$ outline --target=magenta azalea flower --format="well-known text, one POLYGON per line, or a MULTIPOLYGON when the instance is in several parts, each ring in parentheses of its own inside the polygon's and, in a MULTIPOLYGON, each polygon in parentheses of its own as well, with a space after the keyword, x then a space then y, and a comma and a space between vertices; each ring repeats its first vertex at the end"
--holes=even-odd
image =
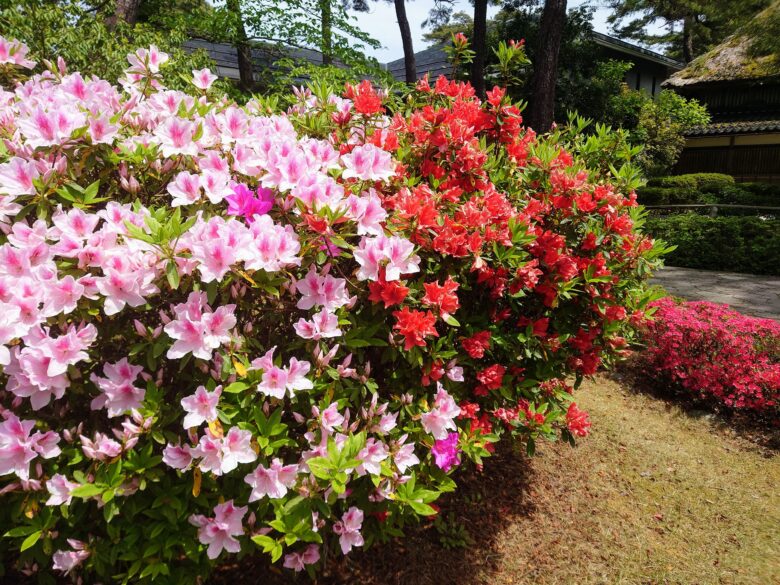
POLYGON ((459 455, 460 451, 458 447, 458 432, 452 432, 444 439, 436 440, 432 449, 436 465, 445 472, 449 471, 453 466, 461 464, 459 455))
POLYGON ((233 193, 225 198, 228 202, 228 214, 231 215, 244 217, 250 224, 253 220, 255 215, 264 215, 273 207, 274 199, 273 192, 269 189, 258 187, 256 195, 244 184, 236 184, 233 188, 233 193))

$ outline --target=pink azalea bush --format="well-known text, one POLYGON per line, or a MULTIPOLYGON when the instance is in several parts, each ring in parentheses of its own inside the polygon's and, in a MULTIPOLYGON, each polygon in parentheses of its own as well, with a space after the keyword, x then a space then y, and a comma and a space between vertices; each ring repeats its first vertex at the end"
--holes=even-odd
MULTIPOLYGON (((159 74, 168 57, 153 47, 133 54, 120 88, 60 67, 31 76, 0 92, 0 487, 0 525, 17 570, 89 575, 89 580, 193 582, 226 556, 266 553, 292 571, 313 570, 329 552, 343 554, 399 533, 408 521, 436 513, 430 503, 456 486, 449 474, 488 455, 502 435, 532 448, 535 440, 585 436, 591 423, 572 401, 572 385, 624 353, 650 297, 643 282, 660 250, 634 227, 641 213, 633 196, 583 164, 553 137, 541 139, 522 127, 520 113, 497 88, 481 103, 469 86, 440 79, 433 88, 424 79, 394 116, 388 115, 383 96, 367 83, 348 88, 344 97, 299 91, 290 111, 272 116, 254 99, 242 108, 212 92, 209 71, 194 71, 191 95, 163 88, 159 74)), ((1 40, 0 65, 8 78, 31 66, 21 45, 1 40)))
POLYGON ((653 321, 649 323, 646 338, 648 347, 644 354, 648 371, 654 377, 672 385, 697 398, 731 409, 764 414, 776 419, 780 411, 780 324, 776 320, 756 318, 741 314, 725 305, 708 302, 676 302, 669 297, 651 303, 656 310, 653 321))

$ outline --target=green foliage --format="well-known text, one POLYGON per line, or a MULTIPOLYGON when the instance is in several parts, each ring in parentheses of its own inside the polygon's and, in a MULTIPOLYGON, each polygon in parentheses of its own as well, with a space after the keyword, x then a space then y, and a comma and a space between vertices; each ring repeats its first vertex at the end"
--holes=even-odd
POLYGON ((741 0, 734 2, 724 2, 720 0, 611 0, 609 3, 613 11, 608 20, 616 34, 622 38, 632 39, 665 50, 669 56, 682 60, 684 56, 684 44, 686 34, 690 36, 690 41, 693 51, 691 58, 704 53, 719 43, 771 3, 771 0, 741 0), (650 32, 660 30, 664 32, 650 32))
POLYGON ((630 131, 631 143, 643 145, 644 149, 639 161, 647 175, 658 175, 670 171, 676 162, 685 144, 684 132, 691 127, 708 123, 710 119, 705 107, 694 99, 686 99, 669 90, 663 90, 655 99, 644 91, 632 90, 623 85, 619 93, 609 98, 608 115, 614 116, 616 124, 630 131))
POLYGON ((366 56, 366 48, 378 48, 381 44, 356 26, 354 17, 347 12, 345 4, 328 0, 285 0, 281 2, 266 0, 236 0, 236 2, 217 5, 207 18, 196 14, 189 24, 202 36, 211 40, 236 44, 246 35, 246 40, 269 47, 316 48, 349 66, 361 69, 369 68, 373 71, 379 71, 380 67, 376 60, 366 56), (323 24, 323 14, 327 10, 330 16, 329 24, 323 24), (240 11, 240 21, 235 11, 236 4, 240 11), (323 27, 330 33, 325 35, 323 27), (329 5, 322 4, 329 1, 329 5))
MULTIPOLYGON (((693 204, 702 203, 746 205, 765 207, 780 207, 780 186, 762 183, 735 183, 732 176, 716 173, 696 173, 675 176, 659 177, 649 180, 646 186, 638 189, 638 200, 645 205, 693 204)), ((749 209, 746 213, 753 213, 749 209)))
POLYGON ((500 41, 497 48, 492 49, 498 62, 488 67, 488 80, 503 87, 511 87, 524 83, 520 76, 524 70, 530 63, 522 44, 511 41, 508 43, 500 41))
POLYGON ((268 83, 265 94, 272 96, 278 96, 285 106, 292 105, 296 98, 290 91, 291 87, 305 84, 310 87, 326 86, 331 93, 338 93, 342 91, 347 83, 354 84, 363 79, 370 77, 375 83, 388 87, 394 84, 394 79, 387 71, 377 70, 369 65, 365 66, 358 64, 350 68, 317 65, 307 61, 298 61, 288 58, 284 58, 274 63, 274 69, 268 83))
POLYGON ((115 83, 127 65, 126 56, 140 46, 156 45, 171 56, 171 65, 165 69, 164 81, 167 86, 176 89, 185 89, 189 83, 181 79, 181 75, 191 76, 191 70, 210 66, 211 62, 205 52, 186 53, 179 47, 188 37, 186 29, 175 24, 172 11, 165 27, 159 19, 153 22, 140 22, 133 27, 121 22, 112 30, 105 25, 105 18, 113 7, 109 4, 91 11, 85 3, 74 0, 65 0, 57 2, 48 2, 44 0, 21 0, 0 8, 0 30, 4 36, 20 40, 29 46, 31 58, 39 62, 38 68, 43 68, 43 59, 51 59, 55 53, 65 59, 70 69, 79 71, 85 76, 94 75, 115 83))
POLYGON ((648 185, 655 187, 696 190, 708 193, 717 193, 728 187, 734 186, 735 182, 733 177, 729 175, 718 173, 693 173, 689 174, 655 178, 648 181, 648 185))
POLYGON ((647 219, 645 230, 654 237, 662 239, 668 243, 678 247, 666 257, 668 264, 682 267, 774 275, 780 275, 780 220, 763 219, 758 217, 721 217, 713 218, 691 213, 647 219))

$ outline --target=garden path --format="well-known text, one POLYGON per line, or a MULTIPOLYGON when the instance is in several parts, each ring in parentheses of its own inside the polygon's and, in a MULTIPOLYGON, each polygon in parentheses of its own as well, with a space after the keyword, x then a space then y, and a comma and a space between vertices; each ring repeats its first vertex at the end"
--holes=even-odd
POLYGON ((733 309, 746 314, 780 321, 780 277, 751 275, 727 272, 719 272, 666 266, 656 274, 651 282, 665 288, 670 294, 690 300, 703 300, 730 305, 733 309))

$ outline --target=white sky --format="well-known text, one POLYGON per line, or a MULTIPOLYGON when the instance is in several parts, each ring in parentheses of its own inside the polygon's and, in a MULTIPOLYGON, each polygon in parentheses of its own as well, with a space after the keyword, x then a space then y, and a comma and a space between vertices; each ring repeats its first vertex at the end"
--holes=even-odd
MULTIPOLYGON (((383 48, 377 49, 369 49, 368 54, 376 58, 383 63, 403 57, 402 45, 393 3, 387 0, 369 1, 370 13, 350 12, 357 17, 357 23, 360 28, 382 43, 383 48)), ((429 46, 422 38, 423 34, 422 23, 427 17, 429 11, 433 4, 433 0, 412 0, 406 2, 406 10, 412 31, 415 51, 421 50, 429 46)), ((593 19, 593 26, 596 31, 609 34, 606 19, 610 12, 608 8, 596 8, 593 19)), ((453 12, 463 11, 472 14, 473 8, 468 0, 457 0, 453 12)), ((598 0, 568 0, 569 8, 586 4, 599 6, 598 0)), ((488 17, 495 15, 499 11, 500 6, 488 6, 488 17)))

